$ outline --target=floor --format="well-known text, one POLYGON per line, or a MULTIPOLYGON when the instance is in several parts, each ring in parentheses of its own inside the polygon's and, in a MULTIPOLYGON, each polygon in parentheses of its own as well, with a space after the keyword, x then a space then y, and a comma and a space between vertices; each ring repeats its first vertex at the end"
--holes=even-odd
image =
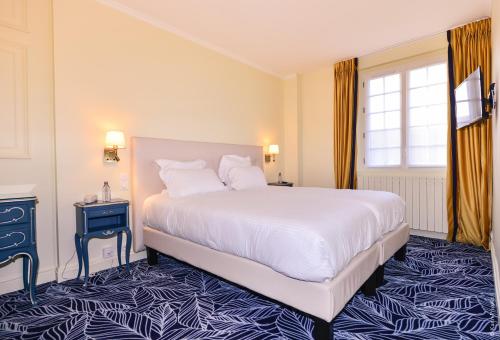
MULTIPOLYGON (((144 260, 133 263, 130 275, 113 269, 101 272, 93 277, 88 288, 83 288, 80 281, 72 280, 62 284, 48 283, 38 287, 39 306, 31 307, 26 293, 16 292, 0 296, 0 339, 161 339, 307 339, 311 337, 312 324, 311 320, 245 290, 236 287, 167 257, 161 257, 159 266, 149 267, 144 260)), ((386 282, 378 290, 376 296, 367 298, 358 293, 334 321, 335 339, 500 339, 495 298, 490 254, 478 248, 450 243, 444 241, 411 236, 406 262, 390 260, 386 266, 386 282)))

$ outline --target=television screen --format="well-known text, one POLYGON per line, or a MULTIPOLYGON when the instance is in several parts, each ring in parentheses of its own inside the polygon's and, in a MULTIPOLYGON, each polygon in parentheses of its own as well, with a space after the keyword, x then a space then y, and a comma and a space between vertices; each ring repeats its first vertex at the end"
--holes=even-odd
POLYGON ((474 71, 455 89, 456 111, 457 129, 464 127, 487 117, 483 103, 483 97, 482 76, 480 66, 474 71))

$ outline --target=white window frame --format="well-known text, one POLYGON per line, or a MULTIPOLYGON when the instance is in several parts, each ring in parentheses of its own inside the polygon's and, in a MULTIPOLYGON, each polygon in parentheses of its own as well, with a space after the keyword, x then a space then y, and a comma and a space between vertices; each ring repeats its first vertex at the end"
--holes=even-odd
POLYGON ((359 74, 358 108, 357 119, 357 152, 359 156, 357 159, 359 172, 364 173, 382 173, 389 172, 393 173, 424 172, 435 174, 444 174, 446 171, 446 167, 413 166, 408 166, 407 159, 407 148, 408 144, 407 125, 407 114, 409 107, 407 100, 409 85, 408 73, 411 70, 442 63, 447 64, 447 57, 446 50, 440 50, 419 56, 402 59, 366 69, 360 69, 359 74), (401 89, 401 107, 400 111, 401 117, 401 164, 394 166, 368 166, 365 164, 366 152, 365 137, 366 127, 366 109, 368 105, 368 80, 393 74, 400 73, 401 89))

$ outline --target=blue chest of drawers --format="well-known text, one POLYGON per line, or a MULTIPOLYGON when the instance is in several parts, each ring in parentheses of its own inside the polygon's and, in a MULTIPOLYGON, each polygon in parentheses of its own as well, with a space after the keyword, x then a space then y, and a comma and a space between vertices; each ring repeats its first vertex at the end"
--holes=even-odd
POLYGON ((131 232, 129 226, 129 204, 127 200, 115 199, 110 202, 104 202, 100 201, 92 204, 86 204, 82 202, 75 203, 76 213, 76 222, 75 245, 78 257, 79 268, 78 273, 78 278, 80 277, 82 269, 82 261, 85 271, 84 282, 84 286, 87 285, 89 270, 88 241, 92 238, 108 238, 117 235, 117 252, 119 265, 121 268, 122 233, 127 234, 125 258, 127 271, 129 268, 129 260, 131 245, 131 232))
POLYGON ((7 199, 0 200, 0 263, 9 262, 19 256, 23 256, 23 277, 24 289, 29 291, 32 304, 36 304, 36 280, 38 269, 38 258, 36 246, 36 205, 37 201, 36 197, 27 197, 29 198, 7 199))

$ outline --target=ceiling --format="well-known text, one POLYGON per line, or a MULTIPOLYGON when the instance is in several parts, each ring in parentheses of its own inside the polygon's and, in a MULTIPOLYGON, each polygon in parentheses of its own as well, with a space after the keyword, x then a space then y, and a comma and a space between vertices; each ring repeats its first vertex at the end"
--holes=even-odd
POLYGON ((319 67, 332 64, 336 61, 356 56, 362 56, 394 45, 443 32, 450 28, 490 15, 491 0, 299 0, 100 0, 101 2, 195 42, 265 71, 283 77, 291 74, 304 72, 319 67))

